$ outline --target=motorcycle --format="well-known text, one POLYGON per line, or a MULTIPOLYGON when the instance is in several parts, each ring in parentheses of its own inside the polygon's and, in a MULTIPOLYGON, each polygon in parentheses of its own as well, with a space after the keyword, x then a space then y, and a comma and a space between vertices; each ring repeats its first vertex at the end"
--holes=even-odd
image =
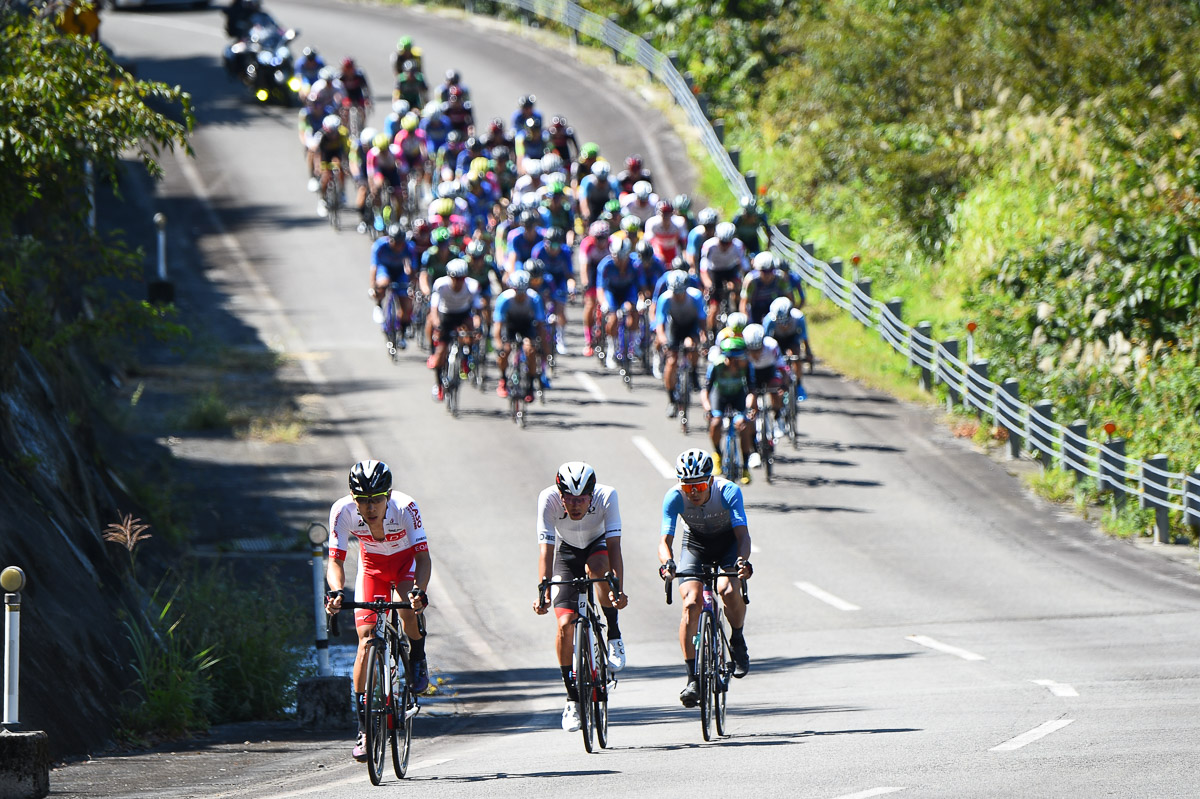
POLYGON ((287 106, 299 105, 300 100, 299 93, 302 81, 295 71, 294 60, 289 44, 299 33, 294 30, 283 30, 275 26, 254 26, 247 37, 227 47, 224 54, 224 66, 230 78, 239 81, 248 88, 256 99, 261 103, 273 102, 287 106))

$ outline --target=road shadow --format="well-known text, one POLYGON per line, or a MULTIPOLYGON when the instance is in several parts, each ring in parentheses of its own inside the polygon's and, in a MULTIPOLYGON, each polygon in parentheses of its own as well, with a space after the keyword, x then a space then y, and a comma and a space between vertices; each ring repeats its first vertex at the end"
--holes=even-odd
POLYGON ((776 471, 773 476, 773 481, 801 485, 812 488, 823 487, 847 487, 870 488, 883 487, 884 483, 872 480, 857 480, 821 477, 817 476, 799 476, 784 474, 776 471))

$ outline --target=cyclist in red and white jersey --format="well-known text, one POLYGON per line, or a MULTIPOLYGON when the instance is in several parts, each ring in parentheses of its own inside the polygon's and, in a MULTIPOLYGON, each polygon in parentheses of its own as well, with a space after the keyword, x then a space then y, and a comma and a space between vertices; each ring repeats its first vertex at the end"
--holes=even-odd
POLYGON ((574 649, 572 635, 579 593, 576 589, 557 584, 584 576, 599 578, 612 570, 618 586, 616 594, 606 587, 600 587, 595 593, 607 622, 607 657, 612 671, 619 671, 625 667, 625 650, 618 625, 618 610, 626 606, 628 599, 620 589, 623 579, 623 562, 620 545, 622 527, 617 492, 612 486, 598 483, 594 469, 584 462, 572 461, 563 464, 558 471, 554 485, 543 490, 538 498, 537 525, 539 548, 538 572, 540 584, 554 579, 545 597, 541 595, 533 607, 536 613, 543 616, 552 605, 557 618, 556 651, 568 697, 562 716, 562 728, 570 733, 580 728, 578 697, 571 674, 574 649))
POLYGON ((683 217, 676 214, 673 204, 666 200, 661 200, 657 205, 657 214, 646 221, 644 229, 645 236, 650 242, 655 254, 665 264, 671 264, 676 258, 681 256, 688 237, 688 231, 683 217))
MULTIPOLYGON (((353 595, 359 603, 385 597, 392 602, 392 591, 409 599, 414 609, 399 611, 402 624, 411 644, 411 679, 415 692, 425 692, 429 682, 424 639, 420 631, 417 615, 428 605, 426 591, 431 573, 431 561, 420 511, 414 500, 402 492, 392 490, 393 475, 386 463, 368 459, 354 465, 349 472, 349 494, 333 504, 330 513, 329 559, 326 577, 329 588, 326 599, 326 608, 333 612, 341 608, 346 583, 344 564, 351 540, 358 541, 360 562, 353 595)), ((359 728, 353 755, 358 760, 366 759, 365 736, 365 713, 366 651, 375 626, 375 613, 362 609, 355 609, 355 625, 359 640, 352 677, 359 728)))

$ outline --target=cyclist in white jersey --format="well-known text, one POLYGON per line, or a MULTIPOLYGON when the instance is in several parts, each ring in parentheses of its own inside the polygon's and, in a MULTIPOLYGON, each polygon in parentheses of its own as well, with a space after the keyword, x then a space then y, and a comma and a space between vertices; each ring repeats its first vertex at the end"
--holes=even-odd
POLYGON ((469 265, 459 257, 447 262, 447 274, 434 282, 431 289, 429 321, 435 344, 434 350, 427 360, 427 366, 433 371, 435 384, 432 393, 434 401, 442 401, 444 394, 441 375, 445 367, 450 340, 460 327, 475 335, 479 328, 479 312, 482 307, 478 280, 468 276, 469 265))
MULTIPOLYGON (((431 574, 431 562, 419 508, 410 496, 392 489, 392 473, 384 462, 368 460, 356 463, 349 473, 350 495, 341 498, 331 507, 326 606, 332 612, 341 608, 346 583, 344 564, 351 540, 358 541, 360 563, 354 589, 354 598, 361 602, 383 597, 392 602, 392 592, 407 596, 414 609, 399 611, 402 625, 411 642, 411 678, 414 690, 421 694, 428 688, 429 681, 424 638, 420 631, 417 615, 428 604, 426 590, 431 574)), ((364 696, 366 677, 366 653, 375 623, 375 613, 362 609, 355 609, 355 625, 359 640, 352 676, 359 729, 353 757, 366 760, 364 696)))
POLYGON ((614 672, 624 668, 626 655, 618 624, 618 609, 626 607, 627 597, 619 588, 623 582, 623 563, 620 546, 621 524, 617 492, 613 487, 597 483, 594 470, 586 462, 565 462, 556 474, 555 485, 542 490, 538 500, 539 584, 554 578, 550 588, 533 606, 536 613, 543 616, 552 604, 557 617, 556 650, 568 698, 562 717, 563 729, 572 733, 580 728, 577 693, 571 674, 574 646, 572 634, 579 593, 574 589, 558 583, 580 577, 599 578, 611 570, 616 578, 618 589, 616 594, 604 587, 596 592, 607 623, 609 665, 614 672))

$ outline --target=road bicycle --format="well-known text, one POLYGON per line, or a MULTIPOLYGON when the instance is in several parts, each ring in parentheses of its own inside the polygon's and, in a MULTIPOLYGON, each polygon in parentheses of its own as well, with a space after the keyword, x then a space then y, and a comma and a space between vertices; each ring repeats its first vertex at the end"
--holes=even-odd
MULTIPOLYGON (((366 658, 367 672, 365 702, 367 766, 372 785, 379 785, 382 779, 387 748, 390 741, 393 769, 398 778, 404 778, 408 765, 411 745, 413 717, 419 712, 419 699, 410 682, 410 658, 411 644, 400 622, 398 610, 413 608, 410 602, 394 602, 378 596, 372 602, 342 601, 342 609, 366 608, 377 615, 366 658)), ((327 614, 327 624, 331 637, 339 635, 338 614, 327 614)), ((425 619, 422 613, 418 618, 419 630, 425 635, 425 619)))
POLYGON ((605 649, 605 629, 604 618, 595 601, 593 585, 602 582, 616 595, 618 588, 614 573, 609 572, 602 578, 577 578, 567 581, 544 581, 538 585, 539 602, 545 607, 547 589, 554 583, 572 587, 579 592, 573 638, 574 644, 572 671, 578 698, 581 731, 585 749, 589 753, 593 752, 593 735, 600 749, 608 746, 608 695, 618 682, 609 669, 605 649))
MULTIPOLYGON (((729 656, 731 650, 725 625, 722 605, 718 600, 716 582, 720 577, 737 578, 737 571, 725 571, 715 564, 704 564, 699 572, 678 572, 674 578, 698 577, 702 585, 703 604, 699 623, 694 641, 696 656, 697 679, 700 687, 700 709, 702 736, 705 741, 711 741, 714 723, 716 736, 725 736, 727 732, 726 718, 727 694, 734 667, 729 656)), ((749 604, 747 580, 740 580, 740 587, 743 603, 749 604)), ((671 583, 668 579, 665 583, 666 602, 671 605, 673 596, 671 583)))
POLYGON ((695 347, 681 347, 677 356, 676 382, 672 394, 677 416, 684 434, 689 433, 689 417, 692 388, 695 378, 695 359, 697 351, 695 347))
POLYGON ((742 459, 740 434, 737 428, 737 420, 743 415, 739 413, 731 417, 727 414, 722 416, 721 459, 721 471, 723 476, 730 481, 737 482, 741 477, 744 466, 742 459))
POLYGON ((807 394, 803 385, 800 362, 804 359, 797 355, 787 354, 785 357, 793 383, 784 391, 783 406, 780 418, 785 434, 795 448, 798 444, 798 431, 797 420, 799 403, 807 399, 807 394))
POLYGON ((429 310, 429 299, 416 284, 410 284, 409 289, 409 294, 412 300, 412 312, 411 327, 415 331, 418 347, 424 351, 429 351, 430 346, 426 332, 426 322, 429 310))
POLYGON ((772 408, 770 399, 774 391, 766 386, 755 388, 753 392, 757 409, 754 420, 755 446, 766 482, 770 483, 773 477, 774 447, 775 443, 776 411, 772 408))
POLYGON ((341 165, 335 160, 330 167, 331 175, 324 192, 324 199, 327 219, 334 232, 340 232, 340 217, 342 190, 341 165))
POLYGON ((459 328, 455 333, 447 354, 447 362, 440 379, 444 389, 446 409, 456 418, 459 414, 459 390, 463 382, 470 379, 475 359, 474 353, 477 347, 477 335, 459 328))
POLYGON ((629 353, 632 338, 637 334, 631 334, 627 326, 627 313, 623 304, 621 307, 615 310, 616 320, 616 338, 610 337, 606 339, 610 347, 608 351, 612 356, 614 362, 624 383, 628 389, 632 391, 632 378, 629 361, 629 353))
POLYGON ((531 398, 535 399, 541 396, 540 380, 535 387, 535 377, 525 349, 526 338, 517 332, 512 339, 507 378, 509 406, 511 420, 522 428, 526 426, 527 406, 531 398))

